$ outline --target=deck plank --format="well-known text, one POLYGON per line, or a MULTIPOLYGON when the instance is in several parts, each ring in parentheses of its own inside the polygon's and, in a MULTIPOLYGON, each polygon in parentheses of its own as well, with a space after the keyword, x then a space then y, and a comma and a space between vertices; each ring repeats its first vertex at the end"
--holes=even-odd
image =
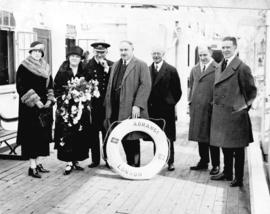
MULTIPOLYGON (((110 170, 104 167, 104 161, 101 166, 97 168, 91 169, 87 167, 90 161, 86 160, 80 163, 86 169, 81 172, 76 170, 66 177, 63 174, 65 163, 57 160, 55 150, 51 149, 51 156, 47 158, 42 159, 45 167, 52 171, 46 174, 42 174, 42 179, 35 179, 27 175, 28 165, 28 161, 4 160, 0 160, 0 214, 12 214, 16 213, 25 214, 42 214, 46 213, 53 214, 70 214, 77 213, 82 214, 86 213, 95 214, 139 214, 143 213, 168 214, 216 214, 228 213, 231 214, 250 214, 248 174, 246 167, 245 170, 244 188, 229 188, 229 182, 221 181, 210 181, 209 170, 203 171, 190 171, 189 167, 196 164, 199 160, 196 142, 187 142, 187 130, 188 126, 185 124, 178 124, 179 128, 175 145, 175 164, 176 170, 172 172, 168 172, 166 167, 156 176, 150 180, 138 181, 127 180, 122 178, 110 170)), ((149 161, 149 156, 152 155, 152 146, 145 144, 142 151, 144 159, 142 163, 149 161)))

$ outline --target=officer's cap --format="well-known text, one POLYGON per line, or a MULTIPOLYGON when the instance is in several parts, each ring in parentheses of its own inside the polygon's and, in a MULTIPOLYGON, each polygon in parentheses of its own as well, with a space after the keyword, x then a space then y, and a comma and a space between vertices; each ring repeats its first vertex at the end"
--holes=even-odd
POLYGON ((110 47, 110 44, 103 42, 94 42, 96 43, 92 43, 91 45, 95 50, 100 51, 106 51, 107 48, 110 47))

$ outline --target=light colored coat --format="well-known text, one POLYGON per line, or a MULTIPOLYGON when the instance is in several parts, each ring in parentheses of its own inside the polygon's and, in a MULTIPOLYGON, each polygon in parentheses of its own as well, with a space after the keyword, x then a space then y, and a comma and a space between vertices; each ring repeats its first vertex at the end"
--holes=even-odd
MULTIPOLYGON (((146 63, 134 57, 133 57, 127 66, 121 85, 120 97, 119 112, 118 120, 121 121, 132 117, 132 107, 136 106, 140 107, 141 112, 140 113, 140 118, 148 118, 147 102, 150 94, 151 88, 151 80, 150 73, 148 67, 146 63)), ((106 114, 105 123, 105 128, 109 128, 111 116, 112 114, 111 95, 113 79, 115 73, 119 63, 120 63, 120 60, 113 64, 108 84, 104 103, 105 103, 106 114)))
POLYGON ((202 74, 201 68, 199 63, 194 66, 191 71, 189 80, 190 82, 189 100, 190 106, 190 114, 189 135, 189 140, 207 143, 209 144, 210 138, 210 129, 212 109, 213 92, 213 88, 215 79, 215 70, 217 67, 217 63, 213 61, 202 74))

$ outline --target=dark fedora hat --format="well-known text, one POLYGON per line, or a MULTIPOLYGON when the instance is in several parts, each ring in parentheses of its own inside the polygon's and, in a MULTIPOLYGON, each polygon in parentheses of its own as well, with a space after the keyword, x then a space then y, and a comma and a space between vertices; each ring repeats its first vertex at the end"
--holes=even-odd
POLYGON ((81 57, 82 59, 83 55, 83 49, 82 48, 78 46, 73 46, 75 47, 71 47, 68 51, 67 56, 66 54, 67 59, 70 55, 77 55, 81 57))
POLYGON ((95 50, 100 51, 105 51, 109 46, 110 48, 110 44, 109 44, 105 42, 94 42, 96 43, 92 43, 91 45, 95 50))

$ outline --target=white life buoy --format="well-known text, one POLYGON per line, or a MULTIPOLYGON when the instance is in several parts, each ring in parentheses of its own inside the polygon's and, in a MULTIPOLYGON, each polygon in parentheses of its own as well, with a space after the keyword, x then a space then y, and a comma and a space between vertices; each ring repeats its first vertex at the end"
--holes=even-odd
POLYGON ((166 136, 162 129, 154 123, 148 120, 144 119, 128 119, 123 121, 113 129, 110 135, 109 135, 106 147, 107 155, 107 160, 110 166, 119 174, 123 177, 129 179, 134 179, 138 180, 143 179, 150 179, 160 171, 163 167, 166 162, 168 157, 168 153, 169 149, 166 136), (156 148, 156 152, 152 160, 147 165, 140 167, 133 167, 129 165, 123 160, 121 156, 119 147, 124 136, 135 131, 140 131, 148 134, 154 141, 156 148))

